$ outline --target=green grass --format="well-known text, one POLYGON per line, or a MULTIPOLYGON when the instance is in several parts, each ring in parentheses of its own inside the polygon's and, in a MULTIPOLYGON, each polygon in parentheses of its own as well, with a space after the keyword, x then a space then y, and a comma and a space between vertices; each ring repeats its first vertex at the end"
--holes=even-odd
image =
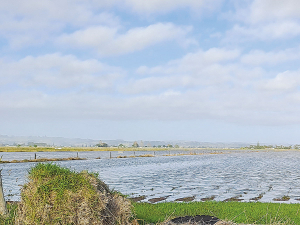
POLYGON ((7 204, 7 208, 8 214, 5 216, 0 215, 0 224, 3 225, 14 225, 15 218, 17 206, 17 204, 7 204))
POLYGON ((300 224, 300 213, 299 215, 300 204, 291 204, 269 203, 264 203, 226 202, 222 202, 210 201, 208 202, 175 203, 160 203, 156 204, 142 203, 133 203, 136 216, 140 221, 144 221, 144 223, 157 223, 180 216, 192 215, 208 215, 215 216, 223 220, 228 220, 237 223, 244 223, 269 224, 281 222, 285 224, 300 224))
MULTIPOLYGON (((157 204, 141 203, 134 203, 134 210, 136 214, 136 218, 143 224, 150 223, 156 223, 179 216, 204 214, 216 216, 221 219, 229 220, 238 223, 245 223, 268 224, 281 222, 284 224, 300 224, 300 216, 298 212, 300 207, 300 204, 290 204, 268 203, 252 203, 230 202, 218 202, 213 201, 209 202, 176 203, 161 203, 157 204)), ((15 204, 8 204, 7 206, 9 213, 7 217, 0 216, 0 225, 14 225, 14 218, 17 205, 15 204)))
POLYGON ((40 163, 34 167, 29 170, 29 179, 36 180, 36 184, 38 187, 38 192, 40 195, 49 197, 50 193, 54 192, 57 193, 56 197, 61 198, 66 190, 69 190, 73 192, 76 192, 84 186, 88 187, 89 192, 96 192, 92 186, 86 178, 80 173, 75 172, 68 169, 55 164, 48 163, 44 164, 40 163))

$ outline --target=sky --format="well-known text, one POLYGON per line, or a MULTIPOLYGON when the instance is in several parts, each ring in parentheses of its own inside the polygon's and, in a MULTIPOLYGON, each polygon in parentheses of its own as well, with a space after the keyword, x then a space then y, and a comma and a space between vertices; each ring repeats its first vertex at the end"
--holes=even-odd
POLYGON ((177 140, 219 142, 281 143, 300 144, 300 0, 294 0, 92 0, 0 0, 0 134, 15 136, 40 136, 99 139, 150 140, 177 140))

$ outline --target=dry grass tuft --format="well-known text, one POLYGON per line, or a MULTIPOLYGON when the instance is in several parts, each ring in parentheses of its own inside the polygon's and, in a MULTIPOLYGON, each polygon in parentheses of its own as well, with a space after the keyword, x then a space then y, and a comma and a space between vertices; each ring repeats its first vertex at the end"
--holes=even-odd
POLYGON ((21 200, 19 204, 16 219, 16 224, 19 225, 31 224, 29 225, 46 224, 53 225, 72 224, 76 225, 99 224, 107 225, 114 224, 130 224, 131 211, 132 207, 130 201, 116 193, 111 192, 106 185, 102 181, 98 179, 96 174, 85 172, 77 173, 65 168, 62 168, 54 164, 39 164, 29 172, 29 182, 21 189, 21 200))

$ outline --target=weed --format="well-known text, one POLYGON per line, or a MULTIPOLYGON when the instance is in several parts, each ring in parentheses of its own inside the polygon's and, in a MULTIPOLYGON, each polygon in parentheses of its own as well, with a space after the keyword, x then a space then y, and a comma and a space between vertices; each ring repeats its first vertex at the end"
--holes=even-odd
POLYGON ((286 201, 290 200, 290 197, 286 195, 283 196, 279 198, 275 198, 272 200, 277 201, 286 201))

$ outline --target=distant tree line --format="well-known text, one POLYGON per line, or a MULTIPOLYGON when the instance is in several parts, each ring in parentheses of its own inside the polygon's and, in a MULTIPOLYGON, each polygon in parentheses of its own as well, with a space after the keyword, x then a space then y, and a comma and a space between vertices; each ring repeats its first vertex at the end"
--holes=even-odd
POLYGON ((251 145, 248 147, 245 148, 252 149, 300 149, 300 145, 296 145, 292 146, 292 145, 287 146, 281 145, 274 145, 276 146, 270 145, 260 145, 259 142, 255 145, 251 145))
MULTIPOLYGON (((181 147, 177 144, 173 146, 172 144, 166 144, 168 145, 163 145, 151 146, 154 148, 178 148, 181 147)), ((130 146, 134 148, 145 147, 149 147, 147 146, 143 146, 143 145, 142 141, 140 145, 137 141, 134 141, 132 145, 130 146)), ((99 147, 109 147, 109 145, 108 144, 101 141, 99 143, 94 146, 99 147)), ((119 144, 118 146, 111 146, 113 147, 124 148, 128 147, 123 144, 119 144)))

